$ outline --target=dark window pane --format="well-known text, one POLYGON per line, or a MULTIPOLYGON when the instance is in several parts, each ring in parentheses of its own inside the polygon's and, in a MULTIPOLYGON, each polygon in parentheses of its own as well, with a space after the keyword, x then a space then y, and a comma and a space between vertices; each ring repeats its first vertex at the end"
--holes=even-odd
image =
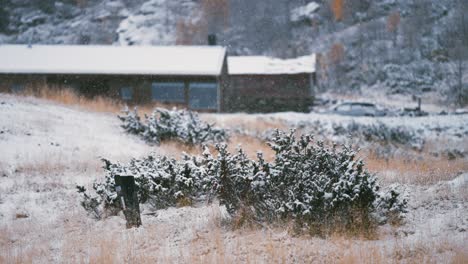
POLYGON ((190 108, 195 109, 217 109, 218 104, 217 91, 217 83, 190 83, 190 89, 189 104, 190 108))
POLYGON ((25 88, 23 84, 12 84, 11 87, 11 91, 15 93, 19 93, 23 92, 25 88))
POLYGON ((133 91, 132 87, 122 87, 121 90, 121 96, 123 100, 132 100, 133 96, 133 91))
POLYGON ((170 102, 181 102, 181 103, 185 102, 184 90, 185 84, 182 82, 153 82, 152 85, 152 99, 157 101, 170 102))

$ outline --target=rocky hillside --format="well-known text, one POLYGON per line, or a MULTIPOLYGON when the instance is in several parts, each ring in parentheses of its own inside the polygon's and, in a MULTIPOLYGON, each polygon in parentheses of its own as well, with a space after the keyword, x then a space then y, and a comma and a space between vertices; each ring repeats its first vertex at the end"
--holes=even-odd
POLYGON ((401 94, 437 98, 441 103, 464 104, 468 103, 468 67, 466 61, 468 54, 468 17, 462 10, 468 10, 468 2, 461 0, 385 0, 378 1, 362 0, 258 0, 181 0, 177 1, 161 0, 43 0, 33 2, 22 0, 0 0, 0 43, 96 44, 137 45, 206 44, 207 34, 216 33, 219 43, 228 47, 230 54, 239 55, 263 54, 281 57, 294 57, 314 52, 319 53, 319 79, 321 91, 337 91, 357 94, 377 91, 387 94, 401 94))

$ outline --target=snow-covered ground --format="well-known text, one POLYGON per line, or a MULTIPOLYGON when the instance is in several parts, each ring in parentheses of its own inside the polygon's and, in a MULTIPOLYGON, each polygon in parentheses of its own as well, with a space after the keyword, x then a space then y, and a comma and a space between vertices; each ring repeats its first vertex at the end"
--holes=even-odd
MULTIPOLYGON (((194 207, 174 208, 157 211, 154 216, 149 208, 143 207, 142 215, 143 227, 126 230, 123 215, 97 221, 88 216, 80 205, 80 196, 76 193, 75 184, 90 185, 95 178, 103 176, 100 157, 123 161, 153 152, 178 157, 183 149, 175 144, 164 144, 158 147, 148 146, 137 137, 124 134, 114 114, 96 113, 74 107, 68 107, 44 100, 0 94, 0 263, 61 263, 65 262, 120 263, 311 263, 429 263, 462 263, 468 261, 468 242, 466 232, 468 228, 468 170, 455 173, 445 180, 423 184, 407 183, 402 186, 408 192, 410 204, 406 223, 398 227, 382 226, 374 240, 337 236, 325 238, 290 235, 288 227, 273 227, 233 230, 226 224, 224 210, 217 205, 198 204, 194 207)), ((355 118, 327 115, 287 113, 260 115, 232 114, 204 114, 203 118, 216 121, 219 126, 265 129, 277 126, 284 129, 303 123, 308 124, 318 120, 323 124, 352 122, 370 123, 379 121, 389 125, 402 125, 426 131, 421 134, 427 139, 440 144, 467 145, 466 133, 459 137, 453 134, 468 129, 468 116, 436 116, 417 118, 355 118), (437 134, 437 127, 446 127, 447 135, 437 134)))

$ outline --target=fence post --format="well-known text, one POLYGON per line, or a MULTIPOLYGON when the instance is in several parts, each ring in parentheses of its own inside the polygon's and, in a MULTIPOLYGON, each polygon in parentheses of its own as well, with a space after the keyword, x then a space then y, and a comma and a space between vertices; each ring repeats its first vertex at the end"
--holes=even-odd
POLYGON ((141 219, 138 199, 137 192, 135 185, 135 180, 133 176, 121 176, 117 175, 114 177, 116 188, 117 194, 119 195, 122 206, 123 211, 126 219, 127 224, 127 228, 138 227, 142 224, 141 219))

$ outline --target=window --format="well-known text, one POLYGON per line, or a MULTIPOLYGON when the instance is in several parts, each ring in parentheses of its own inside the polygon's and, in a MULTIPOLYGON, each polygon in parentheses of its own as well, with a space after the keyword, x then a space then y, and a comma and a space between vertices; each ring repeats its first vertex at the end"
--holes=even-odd
POLYGON ((347 104, 343 104, 338 106, 334 109, 337 111, 341 111, 339 112, 343 111, 344 112, 351 111, 351 105, 347 104))
POLYGON ((15 93, 19 93, 23 92, 25 87, 24 86, 23 84, 19 84, 15 83, 17 84, 12 84, 11 87, 10 86, 12 92, 15 93))
POLYGON ((122 87, 121 90, 121 96, 123 100, 132 100, 133 96, 133 91, 132 87, 122 87))
POLYGON ((191 109, 217 109, 218 104, 217 83, 190 83, 189 98, 189 105, 191 109))
POLYGON ((182 82, 152 82, 152 99, 157 101, 170 102, 178 102, 182 103, 185 102, 185 84, 182 82))

